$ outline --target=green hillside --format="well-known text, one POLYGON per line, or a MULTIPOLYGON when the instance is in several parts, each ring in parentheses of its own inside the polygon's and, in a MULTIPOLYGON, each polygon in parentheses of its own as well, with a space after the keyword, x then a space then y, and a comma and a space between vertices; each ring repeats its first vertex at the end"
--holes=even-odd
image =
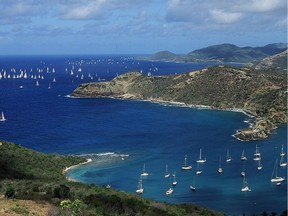
POLYGON ((117 77, 110 82, 88 83, 80 85, 72 94, 72 96, 79 97, 104 97, 127 98, 157 101, 175 102, 179 102, 187 106, 208 106, 214 109, 235 109, 242 110, 255 116, 256 120, 254 127, 242 130, 235 134, 236 138, 243 140, 254 140, 266 138, 277 125, 287 122, 287 88, 286 73, 279 71, 267 71, 263 72, 249 68, 242 68, 223 66, 216 66, 197 71, 171 76, 146 76, 138 72, 132 72, 117 77))

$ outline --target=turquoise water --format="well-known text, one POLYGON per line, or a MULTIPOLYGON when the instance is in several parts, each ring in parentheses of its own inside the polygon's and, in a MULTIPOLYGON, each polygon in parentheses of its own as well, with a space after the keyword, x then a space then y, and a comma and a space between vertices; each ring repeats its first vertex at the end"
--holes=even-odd
MULTIPOLYGON (((139 62, 130 57, 103 56, 69 57, 65 56, 55 57, 0 57, 0 70, 2 77, 6 70, 6 78, 0 79, 0 111, 4 111, 7 121, 0 123, 0 139, 5 139, 42 152, 79 155, 88 158, 92 158, 94 162, 69 171, 69 177, 85 183, 91 183, 103 186, 110 184, 113 188, 133 193, 137 188, 138 180, 144 164, 151 175, 143 178, 144 196, 173 203, 194 203, 233 215, 245 215, 259 214, 264 211, 270 212, 274 211, 279 213, 286 209, 287 197, 287 186, 286 181, 277 188, 270 180, 275 161, 279 158, 282 144, 287 145, 287 126, 282 124, 268 139, 260 141, 242 142, 232 137, 236 130, 248 126, 247 121, 254 120, 242 113, 212 110, 202 110, 183 107, 178 107, 141 101, 137 101, 106 99, 78 99, 66 97, 79 83, 97 81, 99 77, 108 80, 126 71, 137 70, 146 73, 151 71, 155 74, 172 74, 204 67, 209 64, 186 64, 139 62), (176 173, 177 185, 172 196, 166 196, 165 192, 171 185, 173 178, 164 178, 166 163, 171 173, 176 173), (14 74, 19 74, 22 69, 31 75, 43 75, 43 79, 37 79, 41 85, 36 87, 34 78, 12 78, 14 74), (263 170, 257 171, 257 162, 252 159, 257 144, 262 155, 263 170), (242 180, 240 173, 244 168, 251 191, 246 193, 241 192, 242 180), (200 148, 202 149, 202 157, 208 160, 201 167, 203 174, 195 175, 200 148), (186 162, 194 167, 189 171, 180 170, 186 154, 188 158, 186 162), (223 173, 219 175, 217 171, 220 155, 222 160, 223 173), (232 158, 230 163, 226 163, 226 155, 228 148, 232 158), (246 162, 241 161, 240 157, 243 150, 248 158, 246 162), (195 182, 196 192, 192 192, 189 187, 195 182), (54 76, 57 81, 52 83, 54 76), (44 69, 40 73, 37 69, 44 69), (48 89, 49 82, 52 88, 48 89), (8 73, 12 75, 7 79, 8 73), (79 67, 83 70, 78 72, 79 67)), ((287 176, 287 169, 278 167, 278 176, 287 176)))

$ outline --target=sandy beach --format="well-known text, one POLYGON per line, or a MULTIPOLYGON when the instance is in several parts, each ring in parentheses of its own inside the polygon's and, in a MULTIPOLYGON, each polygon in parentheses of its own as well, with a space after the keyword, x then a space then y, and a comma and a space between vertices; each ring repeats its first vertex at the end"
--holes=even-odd
POLYGON ((75 182, 78 181, 67 176, 67 173, 68 171, 75 168, 89 163, 93 161, 91 160, 93 159, 89 158, 84 162, 80 163, 69 167, 67 167, 64 169, 63 170, 63 174, 66 175, 66 177, 68 181, 73 181, 75 182))

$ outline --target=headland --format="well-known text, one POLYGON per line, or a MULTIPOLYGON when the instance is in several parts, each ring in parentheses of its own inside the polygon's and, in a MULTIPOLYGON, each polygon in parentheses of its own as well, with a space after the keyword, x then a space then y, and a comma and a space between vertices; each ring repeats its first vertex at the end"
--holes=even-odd
POLYGON ((241 112, 255 117, 255 122, 250 127, 238 130, 233 136, 239 140, 244 141, 264 139, 268 137, 275 128, 279 125, 287 122, 287 91, 286 74, 282 71, 261 71, 246 67, 234 67, 219 65, 200 70, 177 75, 163 76, 148 76, 138 72, 130 72, 119 76, 108 82, 99 82, 85 83, 80 85, 72 92, 71 96, 79 98, 88 98, 107 97, 121 99, 125 99, 142 100, 179 106, 185 106, 193 108, 206 109, 215 109, 241 112))

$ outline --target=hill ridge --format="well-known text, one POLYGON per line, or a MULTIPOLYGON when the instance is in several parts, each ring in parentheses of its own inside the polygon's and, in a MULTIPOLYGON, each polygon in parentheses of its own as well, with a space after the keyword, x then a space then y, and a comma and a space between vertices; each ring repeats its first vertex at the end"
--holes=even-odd
POLYGON ((207 62, 211 61, 215 62, 227 62, 248 63, 258 61, 269 56, 277 54, 287 50, 287 43, 278 43, 270 44, 260 47, 250 47, 248 46, 244 47, 240 47, 233 44, 227 43, 222 43, 224 44, 213 45, 203 48, 194 50, 186 54, 178 55, 173 53, 169 51, 161 51, 147 57, 139 56, 136 58, 140 60, 160 61, 183 62, 201 62, 205 61, 207 62), (168 52, 171 55, 167 55, 168 52))

